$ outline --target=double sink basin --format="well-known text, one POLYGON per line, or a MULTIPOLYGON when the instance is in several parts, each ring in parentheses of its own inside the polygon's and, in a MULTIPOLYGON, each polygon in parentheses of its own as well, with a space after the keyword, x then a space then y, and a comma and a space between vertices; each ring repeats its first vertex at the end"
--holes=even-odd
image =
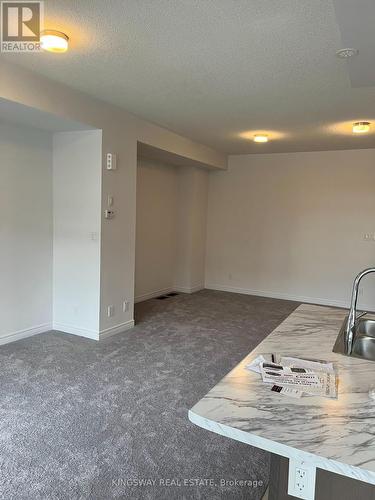
POLYGON ((333 350, 333 352, 373 361, 375 361, 375 320, 363 317, 356 321, 353 331, 354 331, 352 350, 350 354, 346 354, 345 343, 345 333, 347 322, 347 317, 345 320, 336 341, 333 350))

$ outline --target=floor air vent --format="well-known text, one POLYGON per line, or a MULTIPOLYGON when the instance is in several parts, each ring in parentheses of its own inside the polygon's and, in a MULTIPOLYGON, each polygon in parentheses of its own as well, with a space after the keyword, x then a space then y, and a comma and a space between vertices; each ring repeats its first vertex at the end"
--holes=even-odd
POLYGON ((172 292, 155 298, 157 299, 155 300, 164 300, 178 295, 180 294, 176 292, 172 292))

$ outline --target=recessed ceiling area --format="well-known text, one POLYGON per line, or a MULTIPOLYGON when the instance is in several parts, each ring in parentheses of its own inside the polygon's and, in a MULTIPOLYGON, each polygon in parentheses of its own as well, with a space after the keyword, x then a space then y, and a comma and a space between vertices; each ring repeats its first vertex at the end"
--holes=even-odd
POLYGON ((375 127, 367 134, 352 134, 352 123, 359 121, 375 122, 374 36, 371 22, 375 17, 375 3, 371 0, 285 0, 278 2, 271 0, 207 0, 203 1, 165 0, 115 0, 107 1, 45 0, 45 28, 59 30, 69 35, 69 51, 64 54, 4 54, 0 57, 121 107, 139 116, 218 150, 231 154, 366 148, 375 147, 375 127), (337 50, 345 47, 359 48, 359 54, 348 61, 336 57, 337 50), (255 143, 252 139, 256 133, 266 133, 269 137, 268 143, 255 143))

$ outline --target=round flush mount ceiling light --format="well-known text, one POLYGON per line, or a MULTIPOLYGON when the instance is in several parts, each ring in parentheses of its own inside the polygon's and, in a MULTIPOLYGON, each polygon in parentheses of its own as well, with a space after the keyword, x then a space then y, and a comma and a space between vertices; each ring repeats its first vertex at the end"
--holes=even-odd
POLYGON ((343 59, 348 59, 354 56, 358 55, 359 51, 358 49, 352 48, 344 48, 337 51, 336 54, 337 57, 343 59))
POLYGON ((263 134, 255 134, 253 140, 258 143, 265 143, 269 140, 267 135, 263 134))
POLYGON ((46 30, 41 33, 40 40, 41 48, 46 51, 56 53, 63 53, 68 50, 69 38, 66 34, 58 31, 52 30, 46 30))
POLYGON ((360 121, 362 122, 355 122, 353 125, 352 129, 353 133, 357 134, 361 134, 368 133, 370 130, 370 122, 364 121, 360 121))

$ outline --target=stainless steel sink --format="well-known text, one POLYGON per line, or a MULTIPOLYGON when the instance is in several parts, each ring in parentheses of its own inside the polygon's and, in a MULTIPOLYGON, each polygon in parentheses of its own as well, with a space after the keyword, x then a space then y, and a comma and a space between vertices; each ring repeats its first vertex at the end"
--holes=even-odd
POLYGON ((375 320, 368 318, 362 318, 368 313, 364 312, 357 316, 357 302, 359 285, 363 277, 371 273, 375 273, 375 266, 364 270, 355 277, 352 290, 351 305, 349 313, 342 326, 333 348, 333 352, 344 354, 348 356, 353 356, 368 360, 375 361, 375 320))
POLYGON ((375 319, 360 318, 355 324, 353 330, 353 342, 351 352, 352 353, 348 354, 345 346, 345 336, 348 317, 347 317, 344 322, 333 349, 334 352, 356 357, 368 360, 375 361, 375 319))

